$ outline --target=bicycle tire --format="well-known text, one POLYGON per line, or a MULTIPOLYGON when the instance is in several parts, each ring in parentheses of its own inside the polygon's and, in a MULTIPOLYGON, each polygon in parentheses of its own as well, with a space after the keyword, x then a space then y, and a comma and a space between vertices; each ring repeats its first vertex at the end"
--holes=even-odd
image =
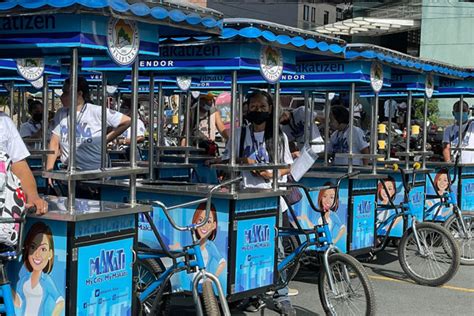
POLYGON ((336 253, 329 256, 329 271, 332 272, 335 283, 335 288, 339 291, 335 295, 330 288, 326 271, 322 266, 319 275, 319 282, 318 286, 320 299, 326 314, 331 315, 362 315, 371 316, 376 314, 375 295, 372 285, 364 268, 356 259, 349 255, 340 253, 336 253), (365 302, 364 307, 355 311, 345 310, 349 308, 355 307, 357 302, 365 302), (350 280, 347 279, 341 269, 341 265, 349 269, 348 275, 350 280), (338 300, 342 303, 342 311, 339 310, 339 307, 334 306, 338 300), (350 293, 341 294, 340 291, 350 291, 350 293), (363 292, 359 294, 355 290, 360 290, 363 292), (358 278, 360 285, 355 283, 358 278), (356 303, 351 300, 356 298, 356 303), (366 299, 360 299, 361 295, 366 299), (334 295, 333 299, 330 298, 334 295))
POLYGON ((474 265, 474 212, 462 212, 463 218, 468 218, 471 220, 465 221, 466 228, 471 233, 467 235, 462 231, 461 225, 460 225, 456 214, 452 214, 442 225, 453 235, 454 239, 458 242, 460 250, 460 256, 461 264, 466 265, 474 265))
POLYGON ((136 265, 137 269, 137 275, 138 279, 137 284, 136 299, 137 303, 137 315, 157 315, 166 316, 171 314, 171 285, 168 281, 166 284, 162 284, 161 287, 165 287, 159 302, 159 313, 152 312, 151 309, 156 298, 159 288, 152 293, 149 297, 142 302, 139 298, 142 291, 151 283, 158 280, 158 275, 163 271, 160 265, 155 259, 144 259, 146 260, 137 259, 136 265), (150 278, 148 282, 146 282, 146 276, 150 278))
POLYGON ((207 280, 203 282, 202 287, 202 297, 204 308, 205 315, 210 316, 219 316, 221 315, 219 306, 216 295, 215 294, 213 288, 213 283, 209 280, 207 280))
POLYGON ((417 246, 413 231, 411 228, 406 231, 402 237, 398 250, 399 260, 403 271, 413 280, 418 284, 432 286, 440 286, 452 279, 458 270, 460 263, 460 253, 458 244, 447 229, 439 225, 429 222, 417 223, 416 229, 418 233, 418 237, 423 248, 424 254, 420 253, 417 246), (421 275, 421 269, 426 270, 431 268, 430 275, 440 270, 442 275, 434 276, 421 275), (420 262, 424 259, 420 269, 416 268, 409 258, 416 257, 416 261, 420 262))

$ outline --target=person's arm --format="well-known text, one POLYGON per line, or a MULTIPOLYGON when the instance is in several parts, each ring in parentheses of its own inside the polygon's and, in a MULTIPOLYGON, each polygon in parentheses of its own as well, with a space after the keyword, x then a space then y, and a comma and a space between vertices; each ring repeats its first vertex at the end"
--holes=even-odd
MULTIPOLYGON (((363 149, 361 151, 362 154, 370 154, 369 147, 367 147, 363 149)), ((369 159, 367 158, 363 158, 362 161, 363 161, 363 165, 368 165, 369 163, 369 159)))
POLYGON ((130 126, 131 122, 131 118, 125 115, 122 115, 119 125, 113 129, 112 130, 112 131, 107 134, 107 143, 112 141, 119 136, 130 126))
POLYGON ((36 207, 36 214, 43 214, 47 212, 48 208, 47 204, 44 200, 40 198, 37 189, 36 182, 27 162, 23 159, 12 164, 12 172, 18 177, 21 183, 22 188, 26 196, 27 204, 27 208, 32 206, 36 207))
POLYGON ((48 155, 47 158, 46 170, 49 171, 53 170, 56 160, 59 155, 60 151, 60 141, 59 136, 53 133, 52 132, 51 138, 49 144, 49 150, 54 152, 53 153, 53 154, 48 155))
POLYGON ((450 162, 451 160, 451 147, 450 143, 444 143, 443 146, 442 155, 443 153, 443 158, 444 162, 450 162))
POLYGON ((226 141, 228 140, 229 136, 221 117, 220 111, 216 111, 214 115, 215 115, 215 121, 216 127, 218 131, 221 135, 226 141))

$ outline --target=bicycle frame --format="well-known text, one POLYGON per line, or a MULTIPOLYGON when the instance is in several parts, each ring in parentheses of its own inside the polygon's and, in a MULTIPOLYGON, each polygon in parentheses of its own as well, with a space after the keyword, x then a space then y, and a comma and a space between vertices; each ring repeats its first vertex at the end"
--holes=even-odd
POLYGON ((161 208, 172 226, 179 231, 190 231, 194 244, 184 247, 182 252, 174 252, 170 251, 164 242, 154 222, 149 213, 144 213, 146 219, 162 250, 158 250, 143 248, 138 248, 137 257, 141 259, 157 259, 167 257, 172 259, 173 264, 160 275, 157 280, 153 282, 141 293, 139 298, 141 302, 153 294, 153 292, 159 288, 156 298, 152 306, 151 312, 155 313, 158 307, 157 305, 163 293, 164 288, 159 286, 168 283, 174 274, 185 270, 189 273, 197 271, 193 279, 193 299, 199 316, 203 316, 202 306, 198 292, 198 285, 201 280, 206 279, 210 279, 216 287, 218 292, 220 301, 224 314, 230 316, 230 312, 223 289, 218 278, 211 273, 207 272, 199 243, 195 236, 194 231, 205 224, 209 217, 212 195, 215 191, 221 187, 240 180, 241 177, 225 182, 213 187, 206 198, 204 198, 170 207, 166 207, 163 203, 157 201, 152 204, 161 208), (206 201, 206 215, 203 221, 197 224, 192 224, 188 226, 179 226, 173 219, 169 213, 170 210, 177 209, 198 204, 206 201), (184 261, 178 261, 178 259, 184 259, 184 261))

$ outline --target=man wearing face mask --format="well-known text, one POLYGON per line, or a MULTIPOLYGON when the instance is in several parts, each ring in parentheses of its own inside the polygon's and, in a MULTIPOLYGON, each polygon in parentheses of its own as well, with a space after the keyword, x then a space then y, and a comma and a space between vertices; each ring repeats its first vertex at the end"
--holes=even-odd
MULTIPOLYGON (((196 111, 191 108, 191 124, 192 136, 199 141, 215 141, 216 132, 219 132, 224 139, 224 140, 228 140, 228 135, 221 117, 219 110, 215 107, 215 103, 214 96, 210 93, 200 97, 197 106, 199 106, 199 123, 196 122, 196 111)), ((182 138, 181 145, 186 147, 186 140, 182 138)))
POLYGON ((41 102, 36 100, 30 99, 28 102, 28 113, 30 114, 31 118, 20 126, 20 134, 22 138, 41 138, 42 134, 43 106, 41 102))
MULTIPOLYGON (((471 136, 474 132, 474 125, 470 119, 469 110, 469 106, 467 102, 463 101, 462 106, 462 113, 460 113, 461 102, 457 101, 453 106, 453 111, 452 113, 455 120, 454 124, 447 127, 444 132, 443 141, 443 158, 445 162, 450 162, 452 159, 451 149, 457 148, 459 140, 459 122, 462 121, 461 140, 461 148, 474 150, 474 137, 471 136)), ((474 163, 474 151, 467 150, 469 151, 463 151, 459 162, 464 163, 474 163)))

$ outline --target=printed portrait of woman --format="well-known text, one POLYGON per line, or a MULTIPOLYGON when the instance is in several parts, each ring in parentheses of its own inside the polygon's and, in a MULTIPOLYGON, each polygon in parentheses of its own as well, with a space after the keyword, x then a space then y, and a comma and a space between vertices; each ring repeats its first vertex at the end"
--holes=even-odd
POLYGON ((26 236, 22 256, 22 260, 26 271, 20 278, 17 284, 15 298, 15 306, 21 310, 21 315, 42 316, 51 315, 55 316, 59 315, 63 312, 65 305, 64 298, 60 293, 50 275, 54 264, 54 244, 51 229, 45 224, 41 222, 37 222, 31 227, 26 236))
MULTIPOLYGON (((394 202, 395 197, 397 193, 396 183, 393 177, 389 176, 381 182, 378 183, 377 192, 378 205, 390 205, 390 201, 394 202)), ((377 224, 376 222, 377 230, 378 235, 386 235, 387 231, 390 226, 391 222, 387 222, 387 220, 393 212, 393 210, 382 210, 377 212, 377 224)), ((396 227, 401 221, 403 217, 397 217, 394 224, 392 229, 396 227)))
MULTIPOLYGON (((344 225, 339 217, 336 213, 339 207, 339 202, 336 198, 336 188, 327 188, 319 191, 317 201, 317 205, 319 209, 324 211, 324 218, 329 227, 332 237, 334 245, 345 236, 346 230, 346 225, 344 225)), ((307 224, 309 228, 313 228, 315 225, 308 217, 305 213, 304 215, 298 217, 298 219, 304 220, 307 224)), ((334 186, 334 184, 330 182, 326 182, 323 186, 334 186)), ((320 217, 317 224, 322 226, 323 222, 322 217, 320 217)))
MULTIPOLYGON (((450 188, 450 178, 449 173, 447 169, 443 168, 438 171, 435 177, 433 182, 436 193, 439 197, 443 197, 444 194, 449 192, 450 188)), ((427 219, 431 219, 442 220, 444 219, 452 213, 452 206, 446 207, 441 205, 427 214, 427 219), (435 216, 437 218, 431 218, 435 216)), ((432 206, 441 201, 441 198, 436 198, 432 199, 427 199, 426 202, 428 211, 432 206)))
MULTIPOLYGON (((219 251, 214 242, 217 234, 218 221, 215 206, 211 204, 210 213, 207 222, 196 231, 196 237, 199 241, 202 254, 207 271, 214 274, 218 279, 220 275, 225 275, 226 266, 227 264, 225 259, 219 251)), ((193 215, 192 222, 194 224, 198 224, 204 222, 206 215, 206 203, 200 203, 193 215)))

